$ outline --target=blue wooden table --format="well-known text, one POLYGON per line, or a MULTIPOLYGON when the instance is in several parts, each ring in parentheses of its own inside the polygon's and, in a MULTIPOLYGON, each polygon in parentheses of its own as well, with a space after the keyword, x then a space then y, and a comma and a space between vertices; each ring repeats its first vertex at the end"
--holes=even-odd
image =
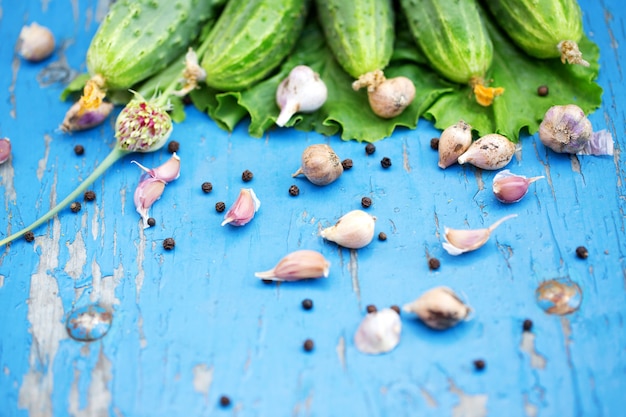
MULTIPOLYGON (((365 154, 365 144, 286 129, 273 130, 260 139, 249 137, 244 122, 231 135, 191 107, 171 138, 180 143, 181 177, 168 185, 151 212, 157 225, 144 230, 132 200, 141 171, 131 160, 153 168, 171 157, 167 150, 124 157, 92 185, 97 198, 75 213, 67 209, 36 231, 33 243, 20 239, 0 252, 0 416, 329 416, 625 416, 626 376, 626 255, 625 214, 626 208, 624 82, 625 9, 619 0, 583 1, 584 28, 601 50, 599 84, 604 88, 603 105, 589 117, 596 129, 608 128, 616 141, 614 157, 570 156, 547 151, 536 135, 522 138, 522 154, 507 167, 517 174, 546 177, 531 185, 529 195, 514 205, 500 204, 490 190, 495 172, 457 165, 441 171, 429 142, 441 132, 422 119, 416 130, 402 130, 379 142, 373 155, 365 154), (453 289, 473 308, 471 319, 447 331, 434 331, 403 311, 401 341, 389 354, 369 355, 357 351, 352 338, 370 303, 381 308, 408 303, 429 289, 442 284, 453 289), (319 229, 334 224, 343 213, 361 207, 362 196, 372 198, 368 212, 376 217, 376 232, 388 235, 359 250, 345 250, 319 237, 319 229), (329 278, 268 285, 253 274, 271 268, 285 254, 300 249, 318 249, 331 263, 329 278), (341 159, 352 158, 354 166, 330 186, 320 187, 290 175, 299 168, 302 149, 314 143, 331 144, 341 159), (519 215, 500 226, 483 248, 454 258, 442 249, 444 227, 481 228, 510 213, 519 215), (545 313, 535 296, 540 283, 555 278, 569 280, 581 287, 582 303, 577 311, 562 316, 545 313), (97 304, 112 312, 111 328, 104 337, 87 343, 69 337, 65 322, 74 311, 97 304), (217 202, 233 203, 241 188, 253 188, 262 205, 252 222, 243 227, 220 226, 224 214, 214 210, 217 202), (578 245, 588 248, 587 260, 575 256, 578 245), (163 240, 174 237, 175 249, 164 250, 163 240), (430 270, 428 259, 439 258, 440 269, 430 270), (251 182, 241 181, 245 169, 255 174, 251 182), (315 342, 312 352, 302 348, 306 338, 315 342), (200 189, 205 180, 214 184, 209 194, 200 189), (310 311, 300 305, 307 297, 315 303, 310 311), (297 198, 287 192, 293 183, 300 188, 297 198), (383 156, 393 161, 389 169, 380 167, 383 156), (523 321, 532 320, 532 329, 523 332, 523 321), (476 370, 475 360, 485 361, 485 369, 476 370), (229 397, 231 405, 220 405, 221 396, 229 397)), ((90 131, 66 135, 57 129, 70 103, 59 101, 64 76, 85 71, 84 54, 109 2, 103 1, 29 1, 0 3, 0 48, 0 134, 13 140, 12 158, 0 167, 0 234, 5 235, 24 227, 71 191, 108 153, 114 143, 112 121, 90 131), (52 58, 36 65, 16 56, 14 46, 22 25, 34 21, 49 26, 60 44, 52 58), (53 63, 66 70, 57 82, 41 73, 53 63), (85 148, 83 156, 73 153, 78 144, 85 148)))

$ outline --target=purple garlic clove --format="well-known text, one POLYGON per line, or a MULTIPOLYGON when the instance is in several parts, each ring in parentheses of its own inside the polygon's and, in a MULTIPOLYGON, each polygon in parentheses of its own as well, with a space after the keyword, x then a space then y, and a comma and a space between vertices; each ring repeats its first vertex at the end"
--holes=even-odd
POLYGON ((553 106, 545 113, 544 118, 539 127, 539 137, 542 143, 547 147, 558 153, 566 153, 575 154, 582 150, 590 139, 592 135, 593 131, 591 123, 587 118, 583 110, 575 105, 571 104, 562 106, 553 106))
POLYGON ((140 167, 145 173, 147 175, 153 178, 158 179, 164 182, 164 183, 168 183, 179 178, 180 174, 180 157, 174 152, 172 156, 164 163, 158 167, 150 169, 146 167, 135 161, 130 161, 140 167))
POLYGON ((254 273, 256 277, 266 280, 279 281, 296 281, 315 278, 328 277, 329 273, 330 263, 321 253, 313 250, 299 250, 291 253, 282 258, 275 267, 267 271, 254 273))
POLYGON ((500 224, 509 219, 517 216, 517 214, 510 214, 500 219, 487 228, 465 230, 463 229, 453 229, 446 227, 444 229, 444 234, 445 242, 442 243, 443 248, 451 255, 456 256, 466 252, 475 250, 483 246, 488 240, 491 234, 500 224))
POLYGON ((12 147, 11 142, 8 138, 0 138, 0 164, 2 164, 8 160, 10 158, 11 154, 12 147))
POLYGON ((277 126, 284 126, 295 113, 300 112, 309 113, 318 110, 325 102, 327 98, 327 88, 320 76, 309 67, 304 65, 298 65, 292 69, 288 76, 279 85, 276 92, 276 102, 281 111, 276 121, 277 126))
POLYGON ((134 195, 134 201, 136 210, 142 217, 144 228, 149 227, 148 221, 149 217, 149 208, 160 198, 164 191, 166 183, 160 180, 147 175, 145 178, 141 180, 136 189, 134 195))
POLYGON ((61 130, 66 133, 77 131, 86 130, 101 124, 109 115, 115 106, 111 103, 102 101, 95 109, 85 109, 80 102, 74 103, 67 112, 61 125, 61 130))
POLYGON ((221 225, 230 224, 234 226, 243 226, 251 221, 260 207, 260 201, 256 196, 252 188, 241 189, 238 197, 232 206, 227 212, 221 225))
POLYGON ((525 196, 528 191, 529 185, 536 180, 544 178, 544 176, 538 176, 530 178, 512 173, 508 170, 502 170, 496 174, 493 181, 492 188, 494 194, 499 201, 503 203, 514 203, 520 201, 525 196))

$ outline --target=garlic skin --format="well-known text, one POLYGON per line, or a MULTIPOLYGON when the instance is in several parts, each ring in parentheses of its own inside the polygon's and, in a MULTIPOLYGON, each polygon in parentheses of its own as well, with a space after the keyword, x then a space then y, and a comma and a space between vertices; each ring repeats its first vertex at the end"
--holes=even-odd
POLYGON ((453 327, 462 321, 467 320, 472 310, 469 306, 465 304, 453 290, 444 286, 440 286, 431 289, 425 292, 419 297, 413 301, 408 303, 403 306, 403 311, 416 314, 428 327, 439 330, 444 330, 453 327))
POLYGON ((361 210, 354 210, 345 214, 337 221, 335 225, 331 226, 320 231, 320 236, 325 239, 334 242, 340 246, 350 249, 359 249, 366 246, 372 241, 374 234, 376 217, 369 214, 361 210))
POLYGON ((107 118, 114 108, 113 103, 102 101, 94 108, 86 109, 81 105, 80 101, 76 101, 68 110, 60 127, 64 133, 89 129, 102 123, 107 118))
POLYGON ((459 156, 463 154, 470 146, 472 142, 472 129, 470 125, 462 120, 454 125, 450 126, 443 131, 439 139, 438 150, 439 157, 438 166, 443 169, 444 169, 456 163, 459 156))
POLYGON ((339 178, 343 172, 343 167, 340 159, 331 147, 325 144, 315 144, 307 147, 303 152, 301 158, 302 161, 301 166, 291 177, 295 177, 302 174, 312 183, 319 186, 327 185, 339 178))
POLYGON ((325 277, 329 276, 330 262, 320 253, 313 250, 299 250, 290 253, 280 260, 276 266, 268 271, 255 273, 255 276, 261 279, 276 281, 296 281, 306 279, 325 277))
POLYGON ((547 147, 558 153, 566 153, 575 154, 583 149, 586 143, 590 140, 593 130, 591 123, 586 116, 583 110, 575 105, 571 104, 562 106, 554 106, 548 109, 539 127, 539 137, 542 143, 547 147))
POLYGON ((296 112, 312 113, 322 107, 327 99, 328 92, 325 84, 318 74, 309 67, 305 65, 298 65, 291 70, 288 76, 279 85, 276 92, 276 102, 281 111, 275 123, 281 127, 285 125, 296 112))
POLYGON ((504 136, 499 134, 489 134, 480 138, 471 144, 467 150, 463 154, 458 157, 457 162, 460 164, 468 163, 484 170, 496 170, 504 167, 510 162, 516 151, 516 145, 504 136))
POLYGON ((475 250, 483 246, 488 240, 492 232, 505 221, 518 216, 515 214, 511 214, 500 219, 487 228, 475 229, 471 230, 451 229, 447 227, 444 228, 444 234, 445 242, 442 243, 443 248, 451 255, 456 256, 466 252, 475 250))
POLYGON ((399 314, 391 308, 387 308, 366 314, 356 331, 354 337, 354 343, 356 347, 360 352, 368 354, 378 354, 392 351, 399 344, 402 327, 399 314))
POLYGON ((494 195, 500 202, 508 204, 518 202, 527 194, 530 184, 540 179, 544 178, 544 176, 537 176, 529 178, 511 173, 509 170, 502 170, 496 174, 493 180, 492 189, 494 195))
POLYGON ((387 119, 395 117, 402 113, 414 100, 416 91, 414 83, 407 77, 401 76, 390 78, 386 78, 381 70, 376 70, 362 75, 351 85, 355 91, 367 87, 368 99, 371 108, 374 113, 380 117, 387 119))
POLYGON ((23 26, 19 34, 17 49, 19 54, 28 61, 37 62, 41 61, 49 57, 53 52, 55 48, 55 41, 54 36, 49 29, 34 22, 29 26, 23 26))
POLYGON ((0 138, 0 164, 2 164, 6 162, 11 156, 12 147, 10 139, 5 137, 6 138, 0 138))
POLYGON ((234 226, 243 226, 251 221, 260 207, 260 201, 256 196, 252 188, 247 188, 249 189, 242 188, 236 200, 227 212, 221 225, 230 224, 234 226))

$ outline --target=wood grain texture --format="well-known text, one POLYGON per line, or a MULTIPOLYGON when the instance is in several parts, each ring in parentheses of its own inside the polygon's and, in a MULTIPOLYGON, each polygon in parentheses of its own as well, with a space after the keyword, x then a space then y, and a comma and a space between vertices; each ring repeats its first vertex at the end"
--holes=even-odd
MULTIPOLYGON (((286 129, 273 130, 262 139, 250 139, 243 124, 231 135, 191 108, 171 138, 180 142, 181 177, 169 185, 151 211, 157 226, 144 230, 133 204, 133 193, 141 172, 130 160, 152 168, 170 158, 166 150, 123 158, 91 187, 98 197, 76 213, 67 210, 35 232, 35 242, 19 240, 0 252, 0 304, 4 321, 0 329, 0 416, 40 417, 85 416, 390 416, 620 416, 626 384, 626 281, 624 97, 626 93, 621 52, 626 40, 623 5, 617 0, 582 1, 584 29, 601 50, 599 83, 604 87, 603 106, 589 117, 595 129, 608 128, 617 142, 614 157, 562 156, 546 150, 536 135, 524 138, 521 155, 506 168, 525 176, 546 176, 531 185, 529 194, 516 205, 501 205, 490 192, 494 173, 457 165, 441 171, 429 141, 440 133, 422 119, 416 131, 403 130, 376 144, 376 153, 366 156, 363 144, 286 129), (382 307, 405 304, 436 285, 447 285, 464 296, 473 309, 472 319, 443 333, 431 330, 403 312, 401 342, 393 352, 375 357, 357 352, 352 339, 369 303, 382 307), (373 199, 368 212, 377 217, 376 232, 385 232, 389 238, 354 252, 323 241, 317 234, 347 211, 358 208, 364 195, 373 199), (267 285, 254 277, 255 272, 270 269, 284 255, 298 249, 316 249, 331 261, 330 277, 321 280, 267 285), (341 158, 352 158, 355 166, 329 187, 318 187, 290 175, 299 168, 301 150, 313 143, 329 143, 341 158), (75 307, 98 302, 113 309, 113 324, 106 337, 88 344, 68 338, 64 321, 75 307), (548 315, 535 302, 535 289, 543 280, 568 276, 582 287, 583 301, 579 311, 564 317, 548 315), (510 212, 519 215, 497 228, 484 248, 455 258, 441 248, 444 227, 483 228, 510 212), (252 187, 263 204, 252 222, 243 227, 220 226, 223 215, 213 209, 218 200, 232 205, 242 187, 252 187), (589 248, 588 260, 577 259, 574 249, 581 244, 589 248), (163 250, 162 241, 171 236, 177 241, 174 251, 163 250), (301 346, 306 338, 314 339, 316 349, 306 353, 301 346), (440 258, 441 269, 429 271, 428 257, 440 258), (522 321, 528 318, 534 322, 532 333, 522 333, 522 321), (314 309, 306 311, 299 305, 304 297, 314 300, 314 309), (214 190, 206 195, 200 188, 203 181, 212 181, 214 190), (244 184, 240 174, 248 168, 255 178, 244 184), (474 370, 474 359, 486 360, 484 371, 474 370), (287 193, 293 183, 301 189, 298 198, 287 193), (226 394, 233 403, 225 409, 218 402, 226 394), (389 170, 379 164, 384 155, 393 161, 389 170)), ((12 138, 13 158, 0 167, 0 234, 7 235, 32 221, 71 191, 104 158, 113 144, 113 122, 90 131, 65 136, 57 129, 69 104, 58 101, 63 84, 41 85, 36 78, 48 64, 64 59, 72 70, 83 71, 85 51, 102 15, 104 1, 42 1, 0 2, 0 84, 0 135, 12 138), (22 24, 33 21, 49 26, 66 47, 41 64, 30 64, 15 57, 14 44, 22 24), (73 154, 76 143, 86 147, 83 157, 73 154)))

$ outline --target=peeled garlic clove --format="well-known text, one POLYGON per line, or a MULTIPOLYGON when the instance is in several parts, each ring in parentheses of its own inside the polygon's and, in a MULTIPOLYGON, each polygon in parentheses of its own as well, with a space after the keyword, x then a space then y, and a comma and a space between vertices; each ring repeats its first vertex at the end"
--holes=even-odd
POLYGON ((461 119, 458 123, 447 128, 443 131, 439 139, 438 149, 439 157, 438 167, 444 169, 457 162, 458 157, 464 153, 470 146, 472 141, 472 127, 461 119))
POLYGON ((11 142, 9 138, 0 138, 0 164, 2 164, 8 160, 10 158, 11 154, 12 147, 11 142))
POLYGON ((539 127, 539 137, 542 143, 547 147, 558 153, 566 153, 575 154, 583 149, 592 136, 593 131, 591 123, 585 115, 584 111, 576 105, 570 104, 571 105, 555 106, 548 109, 539 127))
POLYGON ((234 226, 242 226, 250 222, 260 207, 260 202, 252 188, 241 189, 238 197, 231 207, 227 212, 221 225, 230 224, 234 226))
POLYGON ((296 281, 304 279, 324 277, 328 277, 329 273, 330 263, 321 253, 311 250, 299 250, 289 254, 280 260, 278 264, 270 270, 263 272, 254 273, 256 277, 267 280, 280 281, 296 281))
POLYGON ((343 167, 340 159, 331 147, 325 144, 315 144, 307 147, 303 152, 301 158, 302 162, 301 166, 291 177, 295 177, 302 174, 311 182, 316 185, 326 185, 336 180, 343 172, 343 167))
POLYGON ((361 210, 353 210, 344 215, 332 226, 321 230, 320 235, 325 239, 334 242, 340 246, 351 249, 359 249, 369 244, 373 240, 376 217, 369 214, 361 210))
POLYGON ((473 142, 470 146, 462 155, 458 157, 457 162, 461 164, 469 163, 479 168, 487 170, 496 170, 504 167, 510 162, 516 150, 516 145, 505 137, 499 134, 488 134, 473 142))
POLYGON ((53 53, 55 46, 55 40, 51 31, 47 28, 36 23, 33 23, 29 26, 24 26, 21 30, 18 40, 18 53, 27 60, 37 62, 47 58, 53 53))
POLYGON ((374 354, 386 353, 394 349, 399 343, 402 326, 399 314, 392 309, 386 308, 375 312, 369 313, 362 320, 354 336, 354 342, 357 349, 363 353, 374 354))
POLYGON ((514 203, 520 201, 525 196, 528 191, 529 185, 535 181, 544 178, 544 176, 538 176, 530 178, 512 173, 508 170, 502 170, 496 174, 493 181, 492 188, 494 194, 499 201, 505 203, 514 203))
POLYGON ((309 67, 304 65, 298 65, 291 70, 288 76, 279 85, 276 92, 276 101, 281 111, 275 123, 279 126, 284 126, 295 113, 300 112, 308 113, 313 112, 322 107, 327 98, 327 88, 320 76, 309 67))
POLYGON ((447 287, 441 286, 430 289, 423 294, 418 298, 403 306, 403 311, 416 314, 426 325, 434 329, 442 330, 450 328, 467 319, 472 310, 455 294, 453 290, 447 287))
POLYGON ((505 221, 509 219, 517 216, 517 214, 511 214, 500 219, 487 228, 467 230, 444 228, 444 237, 446 241, 442 243, 443 248, 451 255, 455 256, 467 252, 475 250, 483 246, 489 238, 491 233, 501 224, 505 221))

